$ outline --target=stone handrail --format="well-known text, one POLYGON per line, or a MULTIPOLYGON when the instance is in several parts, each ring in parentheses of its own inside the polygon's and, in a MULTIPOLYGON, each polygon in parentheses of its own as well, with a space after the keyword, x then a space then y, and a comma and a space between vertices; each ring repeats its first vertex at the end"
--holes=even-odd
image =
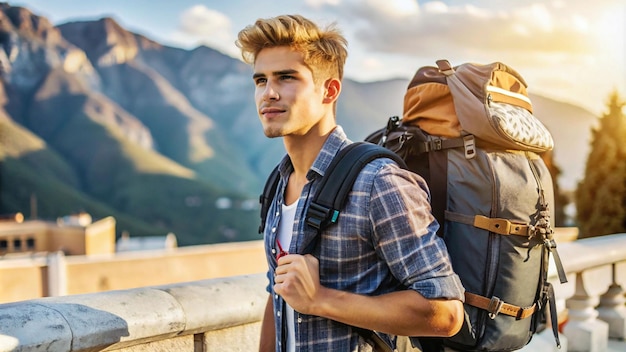
MULTIPOLYGON (((60 297, 43 298, 0 305, 0 351, 119 351, 168 350, 201 352, 210 350, 231 351, 256 350, 260 324, 267 296, 265 291, 266 279, 263 274, 257 274, 108 292, 60 297)), ((550 271, 559 310, 568 320, 563 329, 561 339, 563 346, 559 351, 606 351, 609 338, 623 339, 626 335, 626 307, 623 287, 626 287, 626 234, 617 234, 558 244, 558 250, 570 282, 561 285, 554 270, 550 271)), ((550 328, 535 337, 523 351, 557 351, 550 328)))
MULTIPOLYGON (((564 262, 566 272, 571 273, 576 273, 590 269, 619 262, 626 261, 626 233, 623 233, 582 239, 571 242, 563 243, 558 244, 558 251, 564 262)), ((551 271, 552 277, 556 278, 556 271, 551 271)))
POLYGON ((229 344, 225 339, 232 335, 232 346, 237 346, 239 350, 255 350, 258 345, 258 325, 264 311, 267 295, 264 290, 266 279, 264 274, 250 275, 134 289, 60 297, 50 297, 0 305, 0 351, 101 351, 122 350, 126 347, 141 344, 152 344, 149 350, 205 351, 207 346, 229 344))

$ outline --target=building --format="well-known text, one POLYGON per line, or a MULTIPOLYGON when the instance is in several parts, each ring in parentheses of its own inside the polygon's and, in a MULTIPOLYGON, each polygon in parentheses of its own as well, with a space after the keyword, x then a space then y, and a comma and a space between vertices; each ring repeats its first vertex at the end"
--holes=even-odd
POLYGON ((39 220, 24 220, 22 213, 0 217, 0 257, 10 257, 28 254, 62 251, 66 255, 110 254, 115 252, 115 232, 116 222, 113 217, 108 217, 92 222, 91 215, 83 212, 60 218, 55 222, 39 220))

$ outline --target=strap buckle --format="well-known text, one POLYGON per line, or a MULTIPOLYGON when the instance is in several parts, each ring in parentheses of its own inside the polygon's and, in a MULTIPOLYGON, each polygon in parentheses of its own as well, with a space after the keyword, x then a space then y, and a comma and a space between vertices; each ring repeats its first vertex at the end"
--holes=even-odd
POLYGON ((493 318, 494 320, 500 311, 504 303, 505 302, 495 296, 494 295, 491 299, 487 308, 487 310, 489 313, 489 318, 493 320, 493 318))
POLYGON ((443 149, 443 143, 442 139, 437 138, 439 139, 434 139, 427 142, 426 147, 426 152, 434 151, 438 151, 443 149))
POLYGON ((339 211, 322 205, 315 202, 312 202, 309 207, 306 217, 306 223, 319 231, 330 223, 335 223, 337 220, 339 215, 339 211))
POLYGON ((472 135, 468 135, 463 137, 465 156, 466 159, 471 159, 475 157, 476 153, 474 136, 472 135))

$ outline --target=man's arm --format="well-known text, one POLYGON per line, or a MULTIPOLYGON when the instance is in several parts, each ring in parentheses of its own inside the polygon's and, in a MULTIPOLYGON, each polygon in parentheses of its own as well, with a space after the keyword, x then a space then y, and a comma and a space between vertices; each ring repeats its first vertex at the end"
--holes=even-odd
POLYGON ((351 325, 390 334, 408 336, 452 336, 460 330, 463 320, 463 308, 460 300, 428 299, 413 290, 398 291, 376 296, 368 296, 327 288, 320 285, 319 276, 319 261, 311 255, 288 255, 279 259, 275 280, 274 291, 282 296, 289 305, 301 313, 323 317, 351 325))
POLYGON ((272 295, 271 297, 271 293, 268 298, 263 319, 261 329, 260 341, 259 348, 259 352, 275 352, 275 343, 276 339, 275 332, 275 327, 272 295))

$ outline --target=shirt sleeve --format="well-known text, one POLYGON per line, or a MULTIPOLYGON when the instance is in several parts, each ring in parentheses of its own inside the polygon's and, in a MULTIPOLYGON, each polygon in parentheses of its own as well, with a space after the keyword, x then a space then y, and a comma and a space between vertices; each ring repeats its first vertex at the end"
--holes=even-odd
POLYGON ((372 223, 376 249, 379 254, 387 263, 393 275, 405 286, 416 291, 427 298, 464 299, 464 290, 459 278, 453 271, 445 243, 436 233, 438 224, 431 212, 428 189, 423 179, 419 175, 400 168, 393 164, 386 164, 379 170, 374 179, 371 192, 370 216, 372 223))

